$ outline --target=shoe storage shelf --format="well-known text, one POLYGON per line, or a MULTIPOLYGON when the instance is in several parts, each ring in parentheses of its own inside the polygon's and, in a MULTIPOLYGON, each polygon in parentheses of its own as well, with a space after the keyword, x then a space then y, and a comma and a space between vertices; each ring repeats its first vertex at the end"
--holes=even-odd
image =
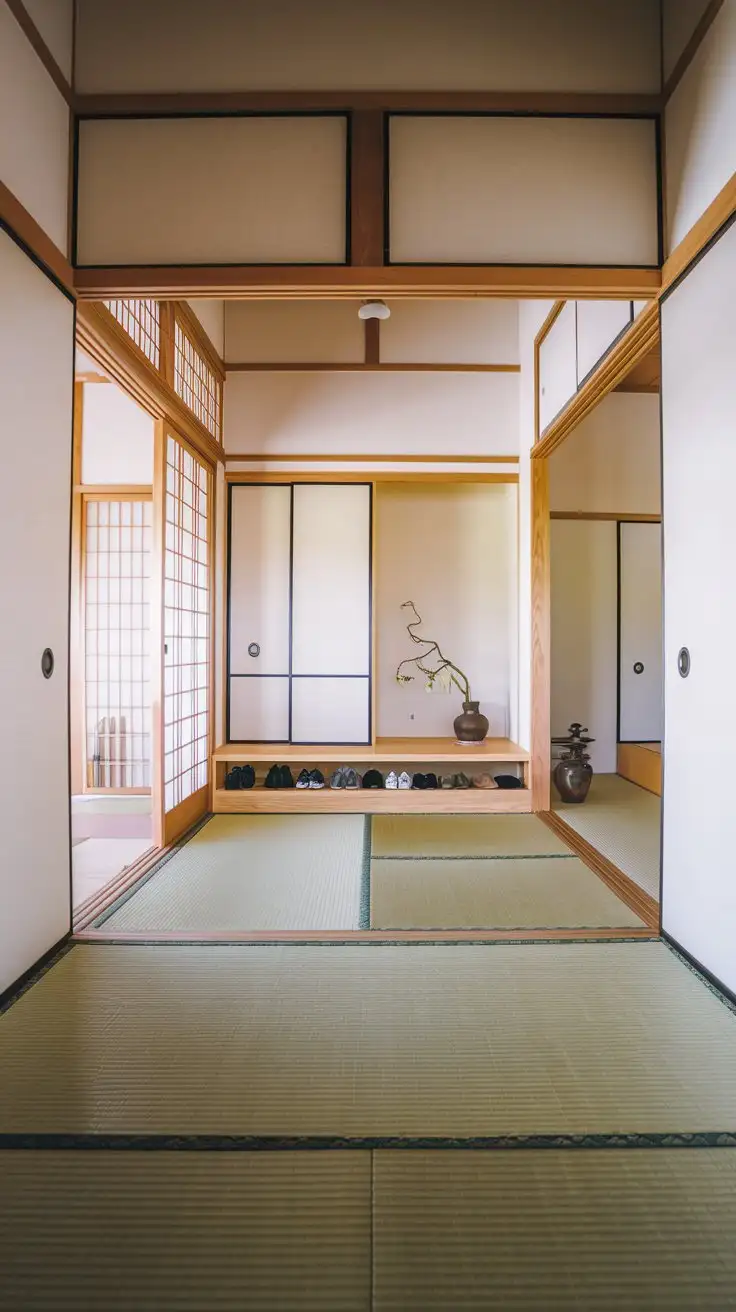
POLYGON ((330 744, 309 746, 289 744, 231 743, 217 749, 213 756, 211 809, 215 814, 268 812, 349 813, 528 813, 531 809, 531 794, 528 786, 529 754, 509 739, 488 739, 480 745, 458 744, 454 739, 418 738, 378 738, 374 746, 352 747, 330 744), (365 768, 378 768, 384 776, 388 769, 415 771, 430 763, 443 768, 441 773, 515 773, 509 766, 520 766, 524 787, 516 789, 440 789, 434 790, 330 789, 328 776, 337 765, 353 765, 363 773, 365 768), (274 762, 290 765, 295 778, 302 767, 322 766, 327 781, 324 789, 264 789, 263 777, 274 762), (224 775, 234 764, 253 764, 257 780, 255 788, 244 790, 225 790, 224 775))

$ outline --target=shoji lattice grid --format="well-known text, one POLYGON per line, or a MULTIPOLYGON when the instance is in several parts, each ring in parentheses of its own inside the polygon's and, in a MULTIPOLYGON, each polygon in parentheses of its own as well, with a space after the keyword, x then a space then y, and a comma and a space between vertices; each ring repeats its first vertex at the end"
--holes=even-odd
POLYGON ((194 345, 177 320, 175 325, 174 378, 175 391, 216 440, 220 440, 221 419, 220 394, 220 380, 194 345))
POLYGON ((164 562, 164 803, 167 812, 207 784, 209 776, 210 632, 209 518, 210 514, 210 475, 207 469, 173 437, 167 436, 165 557, 164 562))
POLYGON ((132 340, 158 370, 160 361, 160 313, 159 304, 156 300, 144 299, 117 299, 103 302, 113 316, 132 340))
POLYGON ((86 782, 88 788, 138 788, 151 786, 150 599, 152 544, 152 502, 89 500, 85 502, 84 594, 85 654, 86 782))

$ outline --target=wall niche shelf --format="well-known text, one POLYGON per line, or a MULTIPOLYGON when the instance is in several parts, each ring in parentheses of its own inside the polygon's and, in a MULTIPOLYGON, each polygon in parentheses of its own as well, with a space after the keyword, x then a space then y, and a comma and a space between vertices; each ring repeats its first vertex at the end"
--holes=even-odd
POLYGON ((527 813, 532 809, 528 775, 529 753, 507 738, 489 738, 477 746, 458 744, 453 738, 379 738, 369 746, 230 743, 219 747, 213 756, 212 812, 217 814, 274 813, 394 813, 429 812, 446 813, 527 813), (446 767, 446 773, 480 767, 479 772, 503 773, 506 766, 521 765, 525 787, 519 789, 417 790, 332 790, 328 786, 320 790, 271 790, 261 786, 265 771, 258 768, 277 762, 296 767, 347 764, 364 766, 405 768, 413 773, 427 763, 446 767), (256 767, 257 783, 253 790, 225 790, 224 776, 231 765, 248 763, 256 767))

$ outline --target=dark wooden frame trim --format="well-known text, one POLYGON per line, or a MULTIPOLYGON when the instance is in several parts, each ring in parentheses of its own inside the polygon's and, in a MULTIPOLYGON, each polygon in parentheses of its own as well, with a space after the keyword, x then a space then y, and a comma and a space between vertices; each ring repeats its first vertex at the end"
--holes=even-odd
POLYGON ((74 270, 64 254, 47 235, 41 226, 5 184, 0 181, 0 224, 30 255, 67 296, 75 298, 74 270))
MULTIPOLYGON (((522 367, 518 364, 474 363, 423 363, 382 362, 375 357, 380 348, 380 335, 374 329, 372 333, 366 332, 366 360, 358 362, 226 362, 224 366, 225 372, 361 372, 369 371, 390 372, 511 373, 520 373, 522 367)), ((370 320, 365 324, 378 325, 379 320, 370 320)))
POLYGON ((644 523, 661 523, 662 519, 661 514, 634 514, 622 512, 597 512, 575 511, 550 511, 550 520, 587 521, 606 521, 644 523))
POLYGON ((72 110, 76 107, 72 87, 64 74, 37 27, 21 0, 7 0, 7 6, 60 93, 72 110))
POLYGON ((659 114, 662 97, 657 93, 641 93, 462 91, 355 91, 325 91, 296 90, 292 91, 248 91, 95 93, 77 94, 76 111, 86 116, 137 117, 160 114, 237 113, 306 113, 367 111, 385 113, 480 113, 558 115, 588 114, 614 116, 643 116, 659 114))

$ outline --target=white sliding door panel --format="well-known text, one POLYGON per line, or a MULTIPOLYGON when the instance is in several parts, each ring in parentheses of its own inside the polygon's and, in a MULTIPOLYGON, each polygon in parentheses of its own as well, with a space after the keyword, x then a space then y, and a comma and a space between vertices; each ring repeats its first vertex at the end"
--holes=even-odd
POLYGON ((69 727, 68 696, 70 491, 73 390, 74 316, 72 304, 4 232, 0 236, 0 284, 2 288, 0 412, 0 442, 4 490, 0 530, 0 613, 5 624, 0 652, 0 679, 3 690, 3 751, 0 760, 0 784, 6 803, 3 824, 3 854, 0 863, 0 994, 70 930, 69 727), (44 679, 40 661, 46 647, 54 651, 53 677, 44 679))
POLYGON ((265 677, 231 677, 229 683, 229 741, 264 741, 289 742, 289 677, 265 677))
POLYGON ((595 367, 619 336, 632 322, 632 301, 577 301, 577 381, 579 385, 595 367))
POLYGON ((637 523, 620 523, 620 699, 619 740, 623 742, 654 742, 662 739, 662 605, 661 530, 659 524, 637 523))
POLYGON ((566 303, 541 345, 539 351, 539 414, 540 434, 544 431, 577 391, 575 302, 571 301, 566 303))
POLYGON ((731 990, 736 989, 736 882, 734 875, 736 812, 733 801, 733 752, 736 739, 736 699, 733 694, 733 668, 736 645, 736 613, 732 602, 734 549, 733 487, 736 482, 736 318, 733 295, 736 272, 736 225, 731 227, 662 303, 662 371, 665 677, 663 872, 663 927, 669 934, 731 990), (687 679, 678 674, 678 651, 687 646, 692 664, 687 679))
POLYGON ((293 675, 369 675, 370 664, 371 488, 364 484, 307 484, 294 487, 293 533, 292 664, 293 675))
POLYGON ((233 486, 231 496, 230 549, 230 673, 238 675, 243 674, 284 675, 290 672, 290 619, 291 487, 275 486, 233 486), (260 650, 258 656, 250 656, 248 649, 251 644, 257 644, 260 650))
POLYGON ((292 688, 292 741, 296 743, 326 743, 367 744, 370 740, 370 682, 368 678, 316 678, 294 677, 292 688))

